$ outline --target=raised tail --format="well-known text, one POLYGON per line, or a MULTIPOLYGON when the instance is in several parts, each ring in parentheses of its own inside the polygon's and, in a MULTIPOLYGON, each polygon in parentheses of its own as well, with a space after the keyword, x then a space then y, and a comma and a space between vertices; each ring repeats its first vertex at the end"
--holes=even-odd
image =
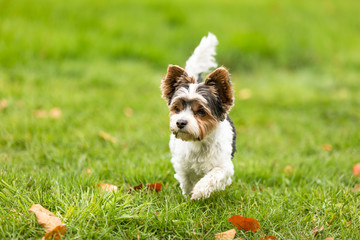
POLYGON ((207 38, 205 35, 202 39, 199 45, 195 49, 192 55, 186 62, 185 70, 189 75, 194 77, 198 82, 202 82, 201 75, 202 73, 207 72, 212 68, 216 68, 217 64, 215 58, 216 53, 215 49, 218 43, 218 41, 215 35, 209 32, 207 38))

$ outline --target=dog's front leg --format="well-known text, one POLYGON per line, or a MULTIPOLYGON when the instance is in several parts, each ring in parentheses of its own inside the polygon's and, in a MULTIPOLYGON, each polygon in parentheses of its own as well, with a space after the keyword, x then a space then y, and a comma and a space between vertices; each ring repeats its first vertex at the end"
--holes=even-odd
POLYGON ((196 183, 191 193, 192 193, 191 200, 195 200, 204 199, 210 197, 210 194, 215 191, 224 190, 226 186, 231 184, 231 177, 233 174, 233 170, 228 170, 230 169, 217 167, 213 169, 209 172, 202 178, 196 183))
POLYGON ((188 174, 184 173, 186 172, 182 172, 180 173, 176 173, 174 176, 178 181, 182 190, 183 195, 185 195, 190 194, 190 193, 194 186, 194 184, 191 180, 191 179, 188 174))

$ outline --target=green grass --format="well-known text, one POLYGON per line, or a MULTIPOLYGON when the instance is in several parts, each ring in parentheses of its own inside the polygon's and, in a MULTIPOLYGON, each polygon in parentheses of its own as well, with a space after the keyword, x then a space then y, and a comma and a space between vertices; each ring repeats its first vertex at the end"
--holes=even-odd
POLYGON ((40 239, 44 232, 32 213, 27 213, 33 203, 39 203, 59 216, 68 227, 66 239, 155 239, 213 239, 214 234, 234 227, 226 220, 235 214, 258 219, 263 231, 255 233, 238 231, 236 238, 258 239, 264 235, 273 235, 280 239, 311 239, 314 226, 325 226, 318 238, 360 239, 360 193, 351 191, 360 180, 352 176, 351 167, 360 160, 360 113, 359 56, 360 22, 358 18, 359 3, 352 1, 221 1, 183 1, 179 2, 157 1, 126 2, 108 1, 28 1, 0 0, 0 99, 8 100, 8 106, 0 111, 0 239, 40 239), (193 202, 183 196, 173 174, 168 145, 168 111, 159 89, 160 81, 170 63, 182 65, 200 40, 209 30, 219 37, 218 62, 229 68, 236 94, 236 103, 230 114, 238 132, 237 151, 234 159, 235 173, 232 186, 224 191, 214 194, 207 200, 193 202), (160 194, 141 192, 126 194, 125 190, 131 186, 159 181, 164 184, 160 194), (63 114, 60 119, 36 118, 36 109, 49 110, 58 106, 63 114), (115 183, 121 190, 117 193, 103 193, 96 187, 99 182, 115 183), (99 131, 105 131, 118 139, 116 144, 105 141, 99 137, 99 131), (245 87, 253 93, 249 99, 241 99, 240 93, 245 87), (127 117, 123 112, 129 107, 133 109, 133 116, 127 117), (290 176, 283 171, 290 164, 294 171, 290 176), (323 151, 323 144, 331 144, 332 151, 323 151), (254 191, 252 187, 261 187, 262 191, 254 191))

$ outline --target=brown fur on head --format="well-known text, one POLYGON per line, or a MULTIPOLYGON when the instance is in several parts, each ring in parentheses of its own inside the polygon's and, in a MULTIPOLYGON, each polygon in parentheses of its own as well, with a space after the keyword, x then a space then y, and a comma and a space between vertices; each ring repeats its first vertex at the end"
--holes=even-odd
POLYGON ((201 140, 214 131, 218 125, 218 123, 226 118, 227 114, 233 105, 233 93, 230 82, 228 71, 222 67, 217 69, 208 75, 204 83, 197 84, 194 78, 189 76, 184 69, 170 64, 166 77, 162 80, 161 89, 164 97, 167 101, 170 109, 170 128, 176 137, 180 138, 185 141, 201 140), (176 122, 185 120, 189 123, 184 127, 179 128, 176 122))
POLYGON ((195 79, 193 77, 189 77, 188 75, 183 68, 180 67, 175 65, 169 65, 167 71, 167 73, 165 77, 162 81, 161 86, 162 93, 162 97, 168 101, 168 105, 169 105, 172 97, 177 89, 182 85, 192 83, 196 83, 195 79))
MULTIPOLYGON (((233 92, 231 85, 228 71, 224 67, 220 67, 211 73, 206 77, 205 84, 206 85, 210 87, 211 91, 217 93, 221 101, 221 104, 223 109, 226 115, 229 112, 234 103, 233 92)), ((225 118, 225 116, 222 117, 225 118)))

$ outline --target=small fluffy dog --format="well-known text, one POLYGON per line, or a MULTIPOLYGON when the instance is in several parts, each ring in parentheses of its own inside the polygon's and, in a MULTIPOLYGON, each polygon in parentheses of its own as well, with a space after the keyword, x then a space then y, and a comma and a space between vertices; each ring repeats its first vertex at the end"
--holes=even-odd
POLYGON ((202 73, 208 72, 210 68, 217 67, 214 56, 217 43, 217 38, 210 32, 207 37, 203 38, 191 57, 187 60, 185 69, 174 65, 169 65, 166 75, 161 84, 162 97, 167 101, 170 112, 170 128, 172 132, 169 145, 172 155, 171 161, 176 172, 175 177, 179 182, 184 195, 191 194, 191 199, 196 200, 208 198, 212 192, 225 189, 225 187, 231 184, 231 178, 234 173, 232 159, 235 152, 236 133, 232 122, 228 114, 234 103, 233 94, 228 71, 223 67, 218 68, 207 76, 203 83, 201 77, 202 73))

